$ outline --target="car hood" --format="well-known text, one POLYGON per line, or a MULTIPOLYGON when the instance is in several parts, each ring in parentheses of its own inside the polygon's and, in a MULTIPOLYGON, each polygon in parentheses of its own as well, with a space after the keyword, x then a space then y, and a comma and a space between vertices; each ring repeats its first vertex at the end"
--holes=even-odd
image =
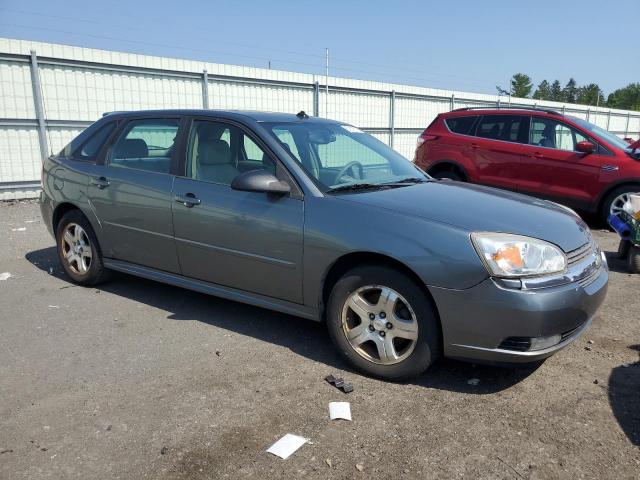
POLYGON ((405 215, 418 217, 452 225, 470 231, 485 231, 511 233, 543 239, 559 246, 566 252, 573 250, 585 244, 590 238, 589 229, 583 221, 563 207, 555 203, 515 193, 482 186, 450 181, 430 181, 425 183, 404 187, 340 195, 341 199, 401 213, 405 215))

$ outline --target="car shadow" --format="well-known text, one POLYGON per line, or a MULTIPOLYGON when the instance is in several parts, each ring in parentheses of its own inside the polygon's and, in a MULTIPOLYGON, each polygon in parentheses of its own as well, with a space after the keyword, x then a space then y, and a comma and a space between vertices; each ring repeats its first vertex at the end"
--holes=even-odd
MULTIPOLYGON (((327 365, 327 374, 332 373, 331 369, 340 369, 355 375, 361 375, 353 370, 338 356, 323 324, 260 308, 120 273, 114 273, 113 279, 98 286, 100 290, 152 306, 157 309, 169 312, 167 318, 177 321, 193 320, 285 347, 302 356, 327 365)), ((528 377, 539 367, 540 362, 526 367, 506 367, 471 364, 454 360, 442 359, 430 368, 428 372, 408 383, 436 389, 481 395, 495 393, 509 388, 528 377)), ((31 264, 65 282, 61 289, 78 287, 69 281, 58 261, 55 246, 27 253, 25 257, 31 264)))
POLYGON ((604 251, 605 256, 607 260, 607 264, 610 271, 620 273, 628 273, 627 263, 627 259, 619 259, 617 251, 604 251))
MULTIPOLYGON (((640 387, 640 354, 637 362, 630 364, 621 365, 613 369, 609 379, 608 397, 614 415, 620 426, 633 445, 640 446, 640 401, 639 397, 640 387)), ((629 348, 640 352, 640 343, 639 344, 629 346, 629 348)))

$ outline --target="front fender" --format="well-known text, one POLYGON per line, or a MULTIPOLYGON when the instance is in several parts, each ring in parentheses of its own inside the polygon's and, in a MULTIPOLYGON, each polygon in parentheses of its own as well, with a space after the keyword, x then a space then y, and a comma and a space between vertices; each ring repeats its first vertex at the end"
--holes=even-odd
POLYGON ((304 301, 306 305, 317 305, 323 277, 328 269, 341 257, 350 253, 377 253, 393 259, 410 268, 426 285, 447 288, 464 289, 476 285, 488 277, 486 270, 472 246, 469 231, 450 225, 390 211, 342 201, 339 197, 307 198, 305 200, 304 279, 304 301))

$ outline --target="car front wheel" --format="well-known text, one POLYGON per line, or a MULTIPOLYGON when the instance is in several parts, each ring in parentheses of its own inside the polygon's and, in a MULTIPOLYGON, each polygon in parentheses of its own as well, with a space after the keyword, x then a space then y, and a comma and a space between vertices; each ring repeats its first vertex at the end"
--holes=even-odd
POLYGON ((95 285, 105 279, 107 272, 103 264, 100 248, 94 232, 90 224, 80 211, 74 210, 65 214, 57 225, 56 234, 58 257, 65 271, 74 283, 87 286, 95 285))
POLYGON ((376 266, 362 266, 349 271, 336 283, 329 298, 327 321, 329 332, 333 342, 342 356, 354 367, 366 374, 384 379, 395 380, 416 376, 425 371, 440 355, 440 328, 433 307, 426 294, 411 278, 394 269, 376 266))

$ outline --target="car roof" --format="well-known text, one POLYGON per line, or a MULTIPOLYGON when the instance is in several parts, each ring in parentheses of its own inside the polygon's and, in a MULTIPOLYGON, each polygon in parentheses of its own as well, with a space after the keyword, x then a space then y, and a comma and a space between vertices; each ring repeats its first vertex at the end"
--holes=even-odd
POLYGON ((339 122, 327 119, 306 115, 300 115, 305 112, 293 113, 270 112, 262 111, 238 110, 186 109, 163 109, 159 110, 124 111, 106 112, 102 117, 121 118, 147 116, 169 116, 173 115, 204 116, 217 117, 215 118, 242 119, 238 117, 248 118, 258 122, 279 122, 286 123, 307 121, 312 118, 314 122, 330 123, 334 124, 339 122))
POLYGON ((544 116, 553 116, 566 118, 566 116, 559 112, 553 110, 533 107, 529 108, 512 108, 507 107, 503 108, 460 108, 441 114, 445 116, 453 116, 484 115, 493 114, 505 115, 507 114, 511 115, 534 114, 544 116))

